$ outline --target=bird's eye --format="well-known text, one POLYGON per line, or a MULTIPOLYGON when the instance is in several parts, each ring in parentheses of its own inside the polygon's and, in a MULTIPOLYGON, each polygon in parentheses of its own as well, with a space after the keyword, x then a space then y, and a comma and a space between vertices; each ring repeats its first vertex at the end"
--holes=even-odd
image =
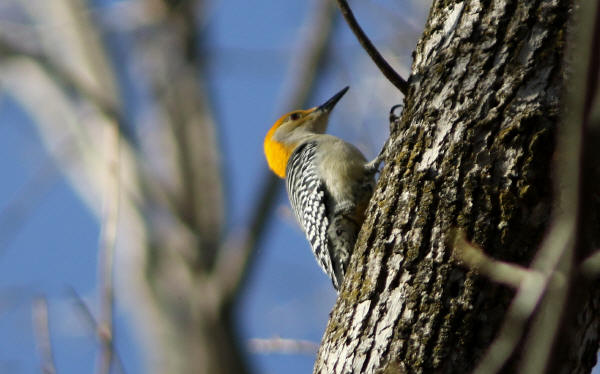
POLYGON ((301 115, 302 114, 295 112, 297 113, 292 113, 289 117, 290 120, 295 121, 299 119, 300 119, 301 115))

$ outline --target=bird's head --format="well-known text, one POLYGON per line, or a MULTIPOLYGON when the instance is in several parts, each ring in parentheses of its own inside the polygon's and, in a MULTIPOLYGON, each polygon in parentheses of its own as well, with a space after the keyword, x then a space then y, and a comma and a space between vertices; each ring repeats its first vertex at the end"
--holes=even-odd
POLYGON ((268 165, 275 174, 282 178, 285 178, 285 172, 288 160, 294 149, 304 141, 309 139, 312 135, 324 133, 327 127, 330 112, 350 87, 347 86, 321 105, 305 110, 297 110, 287 113, 278 119, 268 132, 264 141, 264 150, 268 165))

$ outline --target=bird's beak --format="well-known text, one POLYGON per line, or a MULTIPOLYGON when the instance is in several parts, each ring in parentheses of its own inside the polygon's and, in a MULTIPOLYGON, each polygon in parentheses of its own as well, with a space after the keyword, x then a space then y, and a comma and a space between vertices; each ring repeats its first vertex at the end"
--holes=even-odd
POLYGON ((350 88, 347 86, 337 93, 323 104, 318 107, 317 106, 317 111, 330 112, 337 103, 341 98, 347 91, 350 88))

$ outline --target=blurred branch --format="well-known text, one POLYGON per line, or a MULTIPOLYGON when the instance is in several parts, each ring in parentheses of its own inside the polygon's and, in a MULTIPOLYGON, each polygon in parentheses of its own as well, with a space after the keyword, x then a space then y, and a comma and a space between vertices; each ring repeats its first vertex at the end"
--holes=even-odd
MULTIPOLYGON (((587 144, 585 148, 585 178, 583 181, 586 198, 591 200, 589 204, 584 204, 583 208, 589 210, 592 202, 600 203, 600 191, 597 189, 600 184, 600 155, 597 153, 600 146, 600 92, 599 88, 600 82, 600 5, 597 1, 596 6, 596 12, 595 29, 592 36, 588 35, 590 48, 581 52, 588 53, 586 57, 590 59, 588 74, 588 85, 585 100, 585 116, 587 128, 585 140, 587 144)), ((597 247, 594 252, 582 261, 581 266, 581 270, 586 277, 593 279, 600 277, 600 251, 597 247)), ((591 22, 593 2, 585 6, 591 9, 586 13, 585 20, 586 25, 590 31, 592 27, 591 22)), ((587 43, 583 37, 582 43, 587 43)))
MULTIPOLYGON (((97 322, 92 313, 90 309, 85 302, 73 287, 69 287, 68 290, 69 293, 91 330, 101 343, 102 345, 106 338, 102 337, 107 333, 103 329, 97 322)), ((109 341, 113 359, 116 367, 119 373, 123 374, 125 373, 123 363, 120 356, 116 350, 113 339, 108 340, 109 341)))
POLYGON ((584 245, 585 219, 584 204, 582 199, 587 200, 585 185, 592 177, 582 171, 587 160, 583 156, 588 142, 586 120, 591 109, 589 96, 594 94, 598 76, 589 74, 598 68, 593 63, 599 50, 598 30, 600 18, 598 1, 581 2, 573 26, 568 62, 571 66, 564 106, 562 124, 558 132, 556 154, 561 156, 556 160, 555 193, 558 197, 549 231, 531 265, 531 269, 540 272, 543 277, 527 277, 519 288, 497 337, 475 371, 476 374, 493 373, 498 372, 514 350, 521 339, 527 321, 534 317, 524 347, 524 352, 518 372, 537 374, 544 372, 550 359, 550 353, 560 326, 562 314, 565 308, 577 249, 584 245), (538 312, 534 313, 539 304, 538 312))
POLYGON ((381 55, 364 32, 358 23, 353 13, 346 0, 336 0, 339 7, 344 18, 362 46, 376 65, 388 80, 395 86, 405 95, 408 93, 408 84, 388 63, 381 55))
POLYGON ((83 82, 83 87, 88 87, 102 97, 103 101, 111 103, 116 106, 120 101, 113 67, 110 61, 98 27, 91 13, 87 12, 87 0, 61 0, 50 3, 46 2, 22 2, 22 7, 26 10, 36 26, 37 30, 52 30, 52 32, 38 32, 38 37, 43 48, 43 54, 54 64, 69 72, 79 82, 83 82))
MULTIPOLYGON (((82 95, 99 108, 106 117, 98 128, 103 132, 106 139, 105 162, 100 162, 99 175, 104 204, 102 228, 99 249, 101 258, 99 276, 101 280, 101 318, 102 330, 107 332, 101 335, 102 347, 100 355, 98 373, 109 373, 112 360, 113 271, 114 251, 116 237, 119 206, 120 138, 120 111, 118 107, 119 99, 113 70, 96 26, 92 18, 85 12, 86 4, 84 0, 63 0, 52 4, 27 2, 22 5, 38 28, 51 27, 57 24, 62 27, 54 27, 50 33, 38 33, 42 49, 37 55, 27 51, 20 51, 16 46, 4 43, 1 48, 3 52, 27 57, 46 71, 46 78, 53 79, 65 92, 65 86, 74 89, 75 93, 82 95)), ((90 138, 92 125, 79 129, 79 135, 90 138)))
POLYGON ((305 340, 285 339, 276 337, 269 339, 250 339, 248 343, 248 348, 251 352, 264 354, 271 353, 296 354, 302 354, 314 356, 318 352, 319 344, 315 342, 305 340))
MULTIPOLYGON (((102 228, 99 246, 100 258, 99 263, 101 322, 98 330, 101 344, 97 372, 109 373, 113 358, 113 266, 120 198, 120 123, 123 122, 114 72, 94 21, 86 11, 86 2, 82 0, 62 0, 50 4, 43 2, 26 2, 21 5, 28 13, 37 31, 51 28, 52 32, 37 32, 41 47, 37 50, 25 50, 7 40, 0 41, 0 51, 3 56, 11 56, 6 64, 5 79, 16 96, 35 118, 41 133, 49 144, 66 132, 77 153, 75 157, 53 154, 69 170, 73 159, 85 165, 83 173, 90 177, 92 188, 86 188, 89 195, 97 191, 103 198, 102 228), (105 136, 106 150, 95 153, 95 140, 100 132, 105 136), (24 74, 17 83, 11 81, 10 69, 24 74), (83 103, 72 99, 73 93, 86 99, 83 103), (85 127, 80 122, 81 113, 85 113, 85 127), (40 92, 53 92, 41 99, 40 92), (20 60, 24 62, 10 64, 10 60, 20 60), (85 104, 90 104, 97 112, 88 108, 85 104)), ((129 179, 136 174, 133 170, 128 170, 129 179)), ((90 181, 79 178, 78 182, 83 184, 90 181)), ((98 196, 86 196, 91 200, 98 196)))
POLYGON ((591 255, 582 262, 580 266, 582 274, 588 278, 593 279, 600 277, 600 251, 596 251, 595 253, 591 255))
MULTIPOLYGON (((125 129, 117 91, 111 83, 117 73, 104 50, 109 45, 103 42, 88 12, 81 12, 82 0, 61 0, 54 2, 26 2, 36 30, 53 30, 38 36, 44 48, 39 51, 23 51, 7 48, 9 58, 2 60, 1 82, 30 115, 51 152, 54 144, 65 138, 72 140, 74 153, 68 158, 52 153, 79 193, 103 223, 101 243, 101 262, 99 271, 100 311, 96 331, 101 347, 97 371, 109 372, 112 360, 118 361, 114 351, 113 310, 113 270, 117 214, 126 235, 119 235, 118 265, 127 267, 117 272, 122 290, 129 293, 124 299, 134 317, 130 320, 138 324, 137 332, 146 338, 139 340, 154 350, 149 355, 154 372, 196 372, 211 359, 197 355, 200 344, 207 332, 199 323, 190 323, 189 315, 203 323, 206 312, 189 301, 197 298, 195 284, 188 278, 181 282, 179 276, 186 277, 195 263, 182 261, 170 243, 154 241, 160 234, 159 229, 164 222, 155 222, 156 215, 149 216, 144 213, 163 212, 162 200, 155 199, 162 191, 153 170, 146 174, 143 163, 148 159, 138 159, 133 138, 121 133, 125 129), (160 271, 152 272, 152 255, 158 251, 162 257, 160 271), (107 136, 108 151, 104 150, 97 140, 107 136), (104 199, 105 208, 99 208, 104 199), (152 251, 158 247, 165 250, 152 251)), ((184 91, 172 98, 174 102, 187 101, 185 109, 192 109, 191 120, 184 125, 201 126, 203 117, 195 116, 198 102, 195 87, 196 67, 181 70, 176 57, 184 55, 176 44, 171 51, 160 47, 158 56, 175 72, 190 73, 178 75, 154 74, 149 78, 164 79, 167 87, 173 88, 177 82, 195 91, 184 91)), ((188 136, 192 151, 204 151, 204 142, 216 148, 216 140, 197 136, 195 131, 188 136)), ((172 204, 165 210, 174 217, 174 227, 186 231, 172 204)), ((159 13, 157 29, 167 31, 169 18, 159 13)), ((217 216, 210 208, 219 198, 212 194, 203 214, 217 216)), ((218 350, 229 354, 231 346, 213 339, 218 350)), ((181 240, 186 248, 195 248, 192 241, 181 240)), ((161 36, 177 38, 176 33, 164 32, 161 36)), ((209 232, 213 238, 220 238, 220 231, 209 232)), ((156 55, 149 59, 138 59, 138 63, 156 60, 156 55)), ((205 195, 199 186, 194 194, 205 195)), ((173 122, 164 121, 171 131, 173 122)), ((150 43, 156 42, 156 38, 145 38, 150 43)), ((194 14, 185 12, 188 18, 193 19, 194 14)), ((149 1, 143 3, 149 7, 155 6, 149 1)), ((185 207, 186 201, 180 201, 180 207, 185 207)), ((157 107, 167 105, 164 100, 157 107)))
POLYGON ((451 236, 453 236, 453 255, 458 259, 463 261, 469 268, 474 269, 486 276, 495 282, 507 285, 514 288, 518 288, 525 279, 530 276, 542 276, 534 271, 518 265, 494 259, 485 254, 481 248, 466 240, 465 233, 457 229, 451 236))
POLYGON ((101 374, 108 374, 113 360, 112 353, 112 341, 114 334, 113 319, 114 291, 113 293, 114 254, 116 242, 119 213, 120 191, 120 130, 117 122, 108 122, 104 129, 106 142, 104 154, 106 179, 104 201, 104 208, 99 249, 99 254, 101 258, 99 271, 101 292, 100 304, 101 316, 101 335, 102 347, 99 359, 99 366, 97 372, 101 374))
MULTIPOLYGON (((542 276, 525 277, 519 288, 504 318, 505 318, 499 333, 474 372, 476 374, 497 373, 513 352, 520 340, 527 322, 533 315, 536 307, 542 299, 548 287, 565 289, 568 285, 565 281, 564 265, 572 261, 568 256, 569 249, 572 249, 573 240, 572 231, 574 227, 569 223, 556 218, 553 225, 531 267, 532 270, 542 276)), ((552 312, 560 314, 560 309, 552 312)))
MULTIPOLYGON (((235 238, 238 232, 231 232, 225 243, 242 243, 234 248, 220 252, 215 271, 218 283, 222 289, 226 304, 231 304, 245 283, 248 274, 254 263, 256 250, 263 236, 268 218, 271 214, 280 186, 280 181, 270 170, 264 170, 262 179, 263 183, 251 214, 249 230, 243 234, 242 239, 235 238)), ((284 111, 305 106, 313 89, 316 78, 324 61, 324 57, 331 42, 333 25, 335 20, 335 7, 331 1, 320 1, 307 18, 311 24, 304 28, 308 32, 303 36, 302 44, 297 58, 292 58, 293 63, 287 76, 294 77, 293 82, 289 88, 283 106, 284 111)))
MULTIPOLYGON (((42 139, 46 144, 47 149, 91 211, 98 217, 103 217, 101 206, 103 193, 102 188, 106 182, 105 177, 106 165, 99 157, 102 153, 96 140, 101 137, 103 131, 111 120, 92 108, 86 107, 84 127, 77 105, 85 105, 80 102, 73 102, 40 65, 28 57, 13 58, 2 61, 0 72, 0 81, 10 94, 14 96, 32 117, 42 139)), ((126 256, 143 256, 147 245, 147 238, 141 215, 139 214, 140 194, 139 166, 133 150, 127 142, 120 141, 119 164, 122 192, 119 205, 121 220, 126 222, 128 237, 135 238, 125 243, 128 253, 119 252, 126 256)), ((148 296, 142 282, 143 272, 143 259, 138 262, 129 261, 127 271, 120 274, 125 285, 124 291, 129 291, 126 301, 143 311, 136 322, 152 320, 150 327, 158 329, 162 327, 161 321, 152 314, 155 310, 153 304, 148 302, 148 296)))
POLYGON ((569 209, 562 212, 563 220, 570 220, 573 238, 572 244, 565 249, 540 308, 540 312, 536 314, 526 340, 524 354, 519 371, 525 373, 545 373, 553 358, 551 353, 561 328, 570 329, 568 320, 576 316, 566 315, 570 303, 577 303, 577 297, 570 297, 578 292, 570 292, 569 287, 590 287, 589 283, 581 283, 574 264, 592 252, 590 238, 595 235, 598 228, 591 222, 599 222, 597 217, 599 204, 594 198, 598 192, 600 132, 600 122, 594 122, 591 118, 594 102, 600 103, 598 92, 598 81, 600 69, 600 0, 583 1, 574 11, 575 16, 570 37, 571 49, 567 49, 568 62, 572 65, 564 99, 562 122, 557 139, 557 155, 564 155, 562 171, 557 164, 555 191, 559 190, 560 186, 566 186, 562 203, 570 205, 569 209))
POLYGON ((34 333, 35 333, 36 341, 42 360, 41 365, 43 374, 56 374, 56 367, 54 363, 53 351, 50 337, 48 311, 48 305, 45 297, 39 297, 34 299, 32 308, 34 333))
POLYGON ((82 80, 77 77, 69 70, 62 66, 55 63, 42 53, 36 50, 22 48, 22 46, 13 44, 10 40, 4 38, 4 35, 0 34, 0 58, 13 57, 24 57, 39 65, 47 74, 47 76, 53 80, 66 91, 76 93, 86 99, 102 113, 108 117, 112 118, 120 124, 122 134, 128 142, 134 144, 135 138, 125 125, 126 122, 123 114, 121 108, 112 101, 82 80))
POLYGON ((146 7, 162 14, 158 19, 163 21, 155 27, 170 30, 161 38, 141 39, 140 61, 147 60, 148 78, 155 102, 154 110, 162 117, 160 125, 167 136, 159 140, 161 147, 168 147, 168 153, 172 158, 167 168, 171 190, 168 212, 184 225, 191 235, 188 247, 193 257, 187 259, 190 273, 196 275, 211 268, 218 249, 224 220, 225 210, 216 126, 204 73, 204 59, 202 34, 198 30, 197 20, 202 17, 205 1, 163 1, 150 1, 146 7))

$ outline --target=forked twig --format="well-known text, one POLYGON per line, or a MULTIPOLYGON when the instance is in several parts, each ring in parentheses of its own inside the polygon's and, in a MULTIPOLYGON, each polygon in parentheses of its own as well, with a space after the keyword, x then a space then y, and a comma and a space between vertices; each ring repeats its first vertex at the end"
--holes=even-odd
MULTIPOLYGON (((86 322, 94 333, 100 342, 102 342, 103 338, 102 336, 104 333, 101 328, 89 307, 75 289, 69 286, 68 291, 73 299, 77 307, 81 312, 86 322)), ((116 349, 114 345, 114 341, 111 339, 109 342, 112 353, 113 359, 118 373, 125 374, 125 372, 122 360, 116 349)))

